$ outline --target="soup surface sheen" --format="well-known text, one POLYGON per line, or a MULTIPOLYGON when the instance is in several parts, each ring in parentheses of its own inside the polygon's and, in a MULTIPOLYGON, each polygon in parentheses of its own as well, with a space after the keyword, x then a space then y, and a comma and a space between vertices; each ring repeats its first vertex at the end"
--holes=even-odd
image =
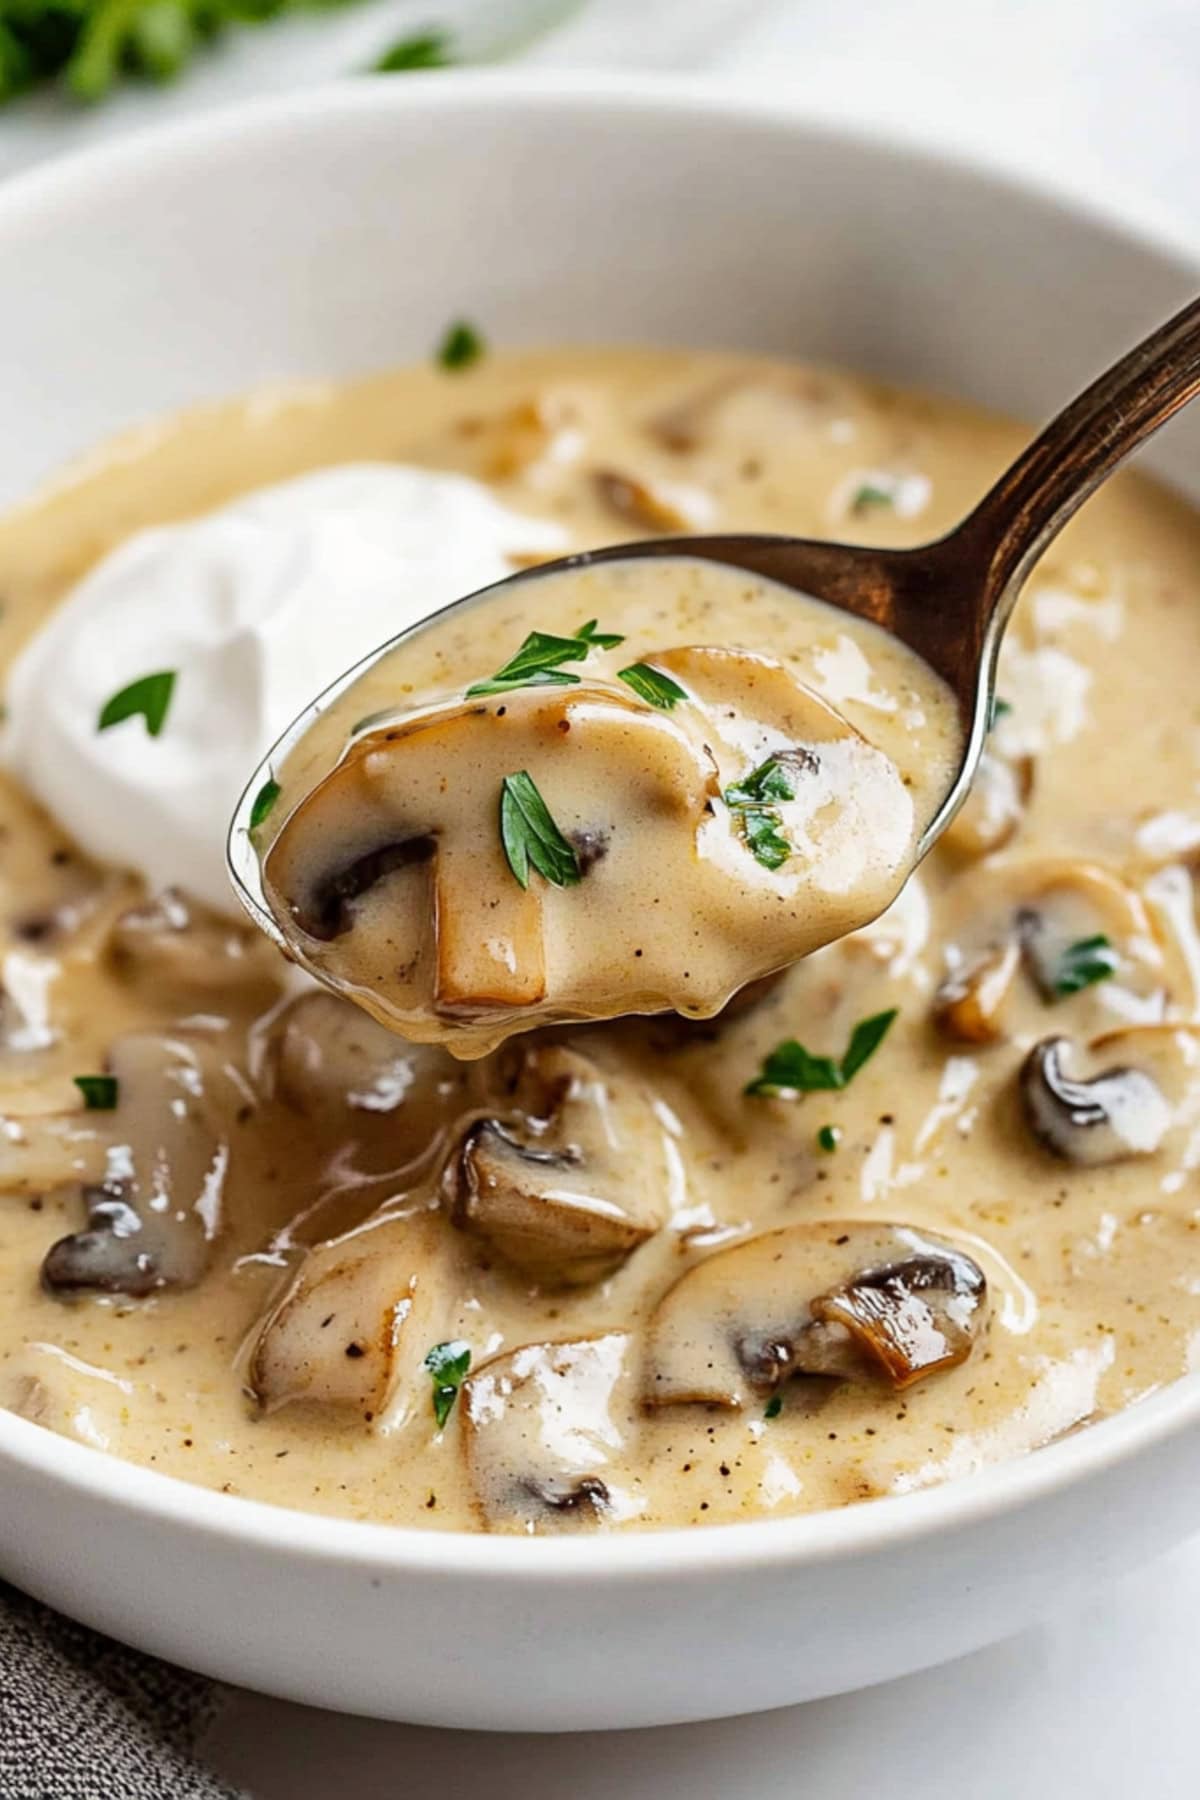
MULTIPOLYGON (((1006 643, 992 744, 969 807, 883 917, 703 1020, 661 1015, 527 1033, 471 1063, 394 1037, 350 1002, 295 982, 273 948, 238 924, 91 863, 10 779, 0 786, 4 1187, 0 1210, 0 1403, 98 1448, 216 1488, 322 1512, 430 1527, 545 1532, 721 1522, 836 1505, 926 1486, 1038 1447, 1188 1371, 1200 1318, 1194 1186, 1200 1127, 1193 864, 1200 849, 1199 716, 1191 678, 1200 648, 1200 529, 1188 508, 1148 483, 1127 477, 1090 503, 1034 577, 1006 643), (110 1109, 82 1110, 74 1077, 103 1071, 118 1085, 90 1092, 110 1109)), ((1013 455, 1025 434, 1007 421, 835 372, 720 354, 576 350, 488 357, 464 373, 411 369, 344 389, 307 389, 191 415, 119 445, 0 523, 0 653, 7 665, 96 559, 141 527, 197 515, 255 487, 334 463, 390 460, 474 476, 519 514, 565 527, 572 549, 675 530, 753 529, 905 545, 952 525, 1013 455)), ((804 661, 804 676, 919 788, 954 738, 931 693, 826 614, 805 644, 748 645, 804 661)), ((526 600, 512 630, 465 649, 454 687, 498 667, 528 629, 563 629, 526 600)), ((714 636, 651 629, 633 598, 599 627, 628 634, 635 655, 714 636)), ((681 618, 705 594, 675 588, 681 618)))

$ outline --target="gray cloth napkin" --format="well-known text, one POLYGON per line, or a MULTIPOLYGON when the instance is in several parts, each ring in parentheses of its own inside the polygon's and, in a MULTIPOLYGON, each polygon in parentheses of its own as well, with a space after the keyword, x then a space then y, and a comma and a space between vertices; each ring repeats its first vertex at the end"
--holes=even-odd
POLYGON ((196 1760, 196 1745, 220 1706, 219 1691, 212 1683, 100 1637, 0 1583, 0 1800, 245 1800, 196 1760))

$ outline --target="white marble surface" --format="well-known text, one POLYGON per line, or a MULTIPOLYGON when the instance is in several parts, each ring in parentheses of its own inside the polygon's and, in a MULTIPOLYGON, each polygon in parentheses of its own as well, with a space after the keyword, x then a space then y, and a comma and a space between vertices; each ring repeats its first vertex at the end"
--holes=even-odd
MULTIPOLYGON (((1116 1800, 1152 1792, 1158 1800, 1194 1800, 1200 1792, 1200 1737, 1194 1718, 1200 1611, 1200 1540, 1023 1637, 940 1670, 864 1693, 752 1719, 662 1731, 564 1738, 480 1737, 334 1717, 248 1695, 235 1696, 210 1746, 216 1763, 263 1800, 367 1800, 485 1793, 489 1800, 794 1800, 798 1794, 929 1800, 1116 1800)), ((1115 183, 1200 228, 1200 0, 855 0, 592 0, 523 53, 535 64, 692 68, 788 80, 797 95, 842 93, 849 108, 1029 166, 1057 168, 1098 190, 1115 183)), ((111 133, 252 92, 299 85, 359 67, 402 28, 452 16, 483 54, 498 46, 500 0, 371 0, 363 9, 282 26, 227 48, 177 91, 126 96, 110 108, 79 119, 43 102, 0 117, 0 174, 111 133)), ((531 17, 554 0, 509 0, 531 17)))

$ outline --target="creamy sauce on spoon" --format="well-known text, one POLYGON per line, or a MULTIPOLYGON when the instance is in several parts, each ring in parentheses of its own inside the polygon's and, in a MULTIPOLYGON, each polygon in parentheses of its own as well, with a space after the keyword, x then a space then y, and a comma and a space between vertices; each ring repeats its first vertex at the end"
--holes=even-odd
POLYGON ((296 960, 404 1035, 475 1057, 529 1026, 669 1010, 709 1018, 742 987, 877 917, 896 896, 960 758, 960 733, 952 694, 914 654, 879 630, 775 585, 710 562, 665 558, 604 564, 527 579, 436 621, 382 659, 320 714, 281 766, 270 817, 256 834, 270 906, 296 960))

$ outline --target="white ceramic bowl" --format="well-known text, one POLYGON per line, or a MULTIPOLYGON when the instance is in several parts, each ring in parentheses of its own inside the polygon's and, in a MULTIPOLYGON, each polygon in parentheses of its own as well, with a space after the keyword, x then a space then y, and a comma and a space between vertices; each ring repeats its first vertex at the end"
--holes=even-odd
MULTIPOLYGON (((1038 416, 1199 286, 1197 254, 1126 207, 1097 208, 756 96, 622 80, 441 76, 353 86, 220 116, 56 166, 0 190, 0 502, 12 501, 68 455, 136 420, 273 379, 346 374, 426 354, 450 316, 469 313, 498 341, 628 339, 720 344, 835 359, 1038 416)), ((866 1685, 958 1654, 1018 1629, 1071 1594, 1200 1525, 1200 1375, 1028 1459, 932 1491, 821 1515, 686 1532, 539 1541, 388 1529, 288 1512, 202 1490, 120 1462, 0 1412, 0 1573, 113 1635, 226 1679, 327 1706, 446 1725, 532 1729, 630 1726, 715 1717, 866 1685)), ((1200 436, 1194 421, 1160 441, 1156 466, 1197 486, 1200 436)))

